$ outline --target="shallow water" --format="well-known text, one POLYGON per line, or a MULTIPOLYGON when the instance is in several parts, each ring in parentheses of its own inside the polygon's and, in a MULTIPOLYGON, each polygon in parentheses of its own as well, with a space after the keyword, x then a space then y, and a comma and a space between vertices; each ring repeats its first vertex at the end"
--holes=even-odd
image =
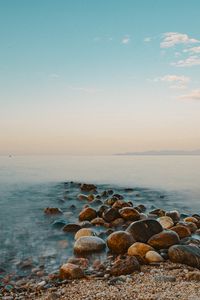
POLYGON ((150 208, 157 207, 168 209, 177 209, 184 213, 200 212, 200 156, 164 156, 156 157, 152 156, 146 157, 131 156, 73 157, 62 156, 56 157, 37 156, 33 157, 0 157, 0 266, 13 271, 20 261, 31 257, 34 264, 44 264, 48 271, 56 270, 60 264, 66 261, 67 257, 72 255, 72 247, 73 237, 59 229, 53 228, 52 224, 55 219, 63 218, 68 222, 74 222, 80 210, 80 206, 76 199, 79 189, 71 186, 69 194, 64 182, 69 180, 97 183, 100 192, 106 188, 115 187, 116 192, 123 193, 126 198, 132 200, 136 205, 143 203, 150 208), (44 217, 43 209, 48 206, 54 206, 62 208, 65 213, 63 217, 44 217), (134 193, 125 194, 123 187, 129 187, 134 188, 134 193), (75 209, 70 208, 72 204, 76 205, 75 209), (141 197, 135 197, 138 192, 141 197), (159 197, 165 195, 164 199, 159 197))

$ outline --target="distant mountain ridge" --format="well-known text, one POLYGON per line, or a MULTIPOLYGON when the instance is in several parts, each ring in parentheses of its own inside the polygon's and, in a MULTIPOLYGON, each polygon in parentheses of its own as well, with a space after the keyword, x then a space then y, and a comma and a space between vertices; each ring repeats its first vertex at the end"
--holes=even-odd
POLYGON ((168 156, 166 155, 200 155, 200 149, 196 149, 198 150, 159 150, 152 150, 140 152, 133 152, 117 153, 113 155, 116 155, 134 155, 164 155, 168 156))

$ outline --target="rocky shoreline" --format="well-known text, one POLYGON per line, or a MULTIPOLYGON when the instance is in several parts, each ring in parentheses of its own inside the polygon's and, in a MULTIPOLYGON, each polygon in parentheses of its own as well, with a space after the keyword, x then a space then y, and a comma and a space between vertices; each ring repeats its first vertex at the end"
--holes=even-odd
MULTIPOLYGON (((183 214, 176 210, 166 210, 161 207, 150 209, 143 203, 138 204, 139 194, 135 192, 133 196, 134 189, 128 188, 124 189, 124 193, 116 193, 114 189, 107 189, 99 192, 97 185, 65 182, 66 195, 70 194, 70 190, 76 188, 76 193, 72 192, 80 209, 74 211, 75 223, 67 222, 68 211, 64 212, 58 207, 48 207, 43 210, 46 218, 62 216, 62 219, 55 219, 52 225, 74 240, 72 246, 63 240, 63 247, 73 247, 74 256, 66 258, 66 262, 55 272, 48 274, 42 266, 32 267, 30 261, 24 261, 25 266, 31 267, 31 273, 24 277, 13 274, 4 274, 4 270, 0 270, 0 299, 7 300, 43 299, 47 300, 62 299, 192 299, 200 299, 200 215, 197 213, 190 215, 183 214), (133 201, 137 198, 137 205, 133 201)), ((70 207, 70 212, 77 208, 74 202, 70 207)), ((66 202, 70 202, 70 197, 66 197, 66 202)), ((165 197, 160 195, 161 199, 165 197)))

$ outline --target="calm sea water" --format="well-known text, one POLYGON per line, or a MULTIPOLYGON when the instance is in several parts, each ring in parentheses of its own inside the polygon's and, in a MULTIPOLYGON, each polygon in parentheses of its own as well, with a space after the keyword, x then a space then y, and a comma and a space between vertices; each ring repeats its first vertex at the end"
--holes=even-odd
MULTIPOLYGON (((65 193, 63 182, 72 180, 100 184, 102 189, 109 184, 117 188, 124 187, 134 188, 142 194, 142 198, 137 200, 153 207, 161 206, 168 209, 178 209, 184 213, 200 212, 200 156, 101 156, 97 157, 61 156, 24 156, 8 157, 0 156, 0 261, 1 267, 11 269, 22 260, 31 257, 35 262, 43 264, 47 259, 50 272, 66 259, 66 249, 60 247, 66 238, 61 231, 53 229, 51 225, 54 220, 44 217, 43 209, 48 206, 55 206, 67 209, 66 203, 62 200, 65 193), (159 194, 165 194, 164 200, 159 198, 159 194)), ((73 214, 67 214, 68 221, 73 221, 73 214)))

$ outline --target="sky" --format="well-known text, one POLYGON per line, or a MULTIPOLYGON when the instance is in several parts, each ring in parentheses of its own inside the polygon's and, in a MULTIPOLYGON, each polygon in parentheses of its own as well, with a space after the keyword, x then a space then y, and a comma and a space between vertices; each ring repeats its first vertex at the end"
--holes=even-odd
POLYGON ((170 149, 183 150, 200 149, 200 0, 169 0, 165 1, 155 0, 42 0, 0 0, 0 154, 70 154, 103 155, 124 152, 170 149))

